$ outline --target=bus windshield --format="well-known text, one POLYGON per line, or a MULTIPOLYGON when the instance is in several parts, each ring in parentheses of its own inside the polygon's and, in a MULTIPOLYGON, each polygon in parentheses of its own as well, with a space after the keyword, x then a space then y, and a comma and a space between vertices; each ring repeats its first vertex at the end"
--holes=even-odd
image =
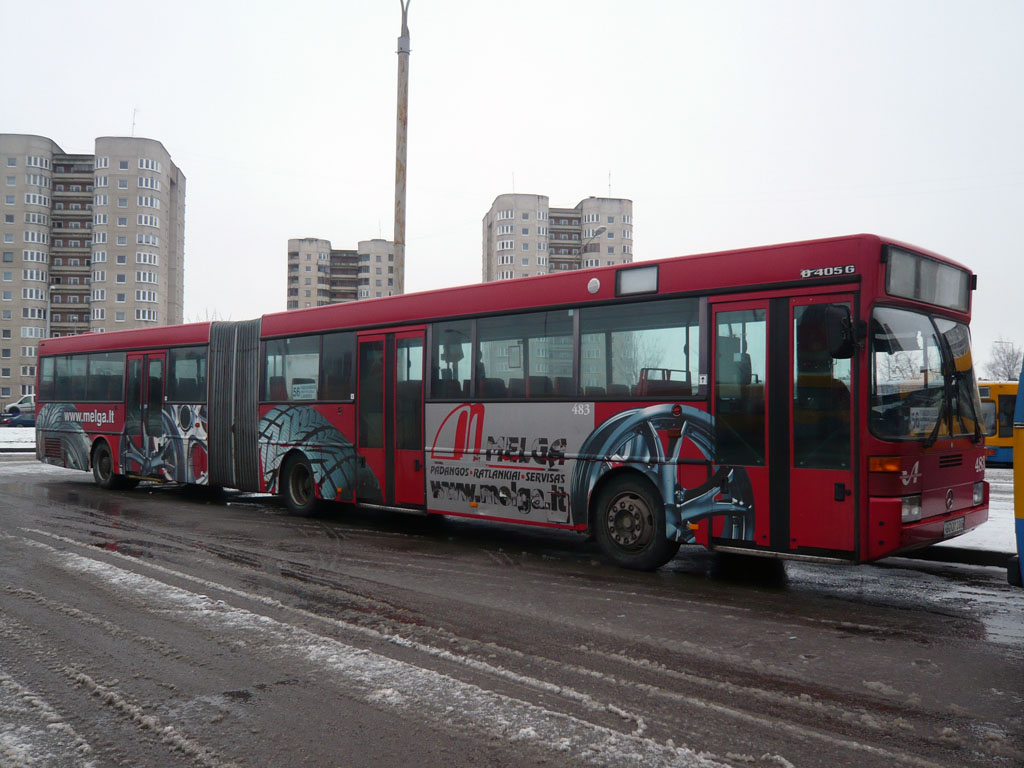
POLYGON ((911 311, 889 308, 877 308, 873 311, 870 334, 872 368, 870 429, 877 437, 888 440, 922 440, 929 446, 941 437, 969 436, 978 441, 983 434, 981 404, 973 369, 969 332, 964 324, 911 311))

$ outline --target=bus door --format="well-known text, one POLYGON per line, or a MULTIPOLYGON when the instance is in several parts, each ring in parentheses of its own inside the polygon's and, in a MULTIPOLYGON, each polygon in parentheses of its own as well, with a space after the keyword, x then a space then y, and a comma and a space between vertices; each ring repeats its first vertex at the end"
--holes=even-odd
POLYGON ((171 442, 167 439, 163 415, 164 387, 166 364, 166 355, 162 352, 128 353, 127 358, 127 378, 125 412, 125 433, 120 452, 121 471, 127 474, 148 477, 159 477, 174 481, 176 468, 164 454, 171 442))
POLYGON ((357 445, 361 464, 375 477, 379 492, 369 483, 360 482, 359 500, 389 505, 421 507, 425 505, 425 489, 423 415, 424 328, 415 328, 386 333, 369 333, 359 335, 359 358, 357 412, 358 416, 357 445))
POLYGON ((768 298, 751 301, 721 301, 713 303, 712 406, 715 428, 715 462, 733 470, 723 478, 723 498, 753 506, 753 526, 736 524, 739 518, 722 516, 712 522, 711 545, 754 547, 773 551, 837 557, 854 557, 856 524, 851 429, 852 401, 852 360, 831 358, 824 335, 824 309, 833 304, 853 309, 852 294, 768 298))
POLYGON ((821 294, 790 299, 788 332, 791 350, 789 367, 790 391, 791 455, 789 484, 790 492, 790 549, 831 550, 834 556, 854 553, 857 527, 854 486, 852 430, 854 380, 852 359, 836 359, 831 356, 825 330, 827 313, 839 308, 852 314, 854 307, 853 294, 821 294))

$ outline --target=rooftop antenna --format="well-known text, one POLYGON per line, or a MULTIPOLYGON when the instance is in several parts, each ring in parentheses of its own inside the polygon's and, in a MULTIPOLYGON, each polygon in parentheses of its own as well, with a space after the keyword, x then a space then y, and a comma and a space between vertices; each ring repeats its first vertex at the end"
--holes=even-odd
POLYGON ((612 196, 611 173, 609 169, 608 178, 608 195, 610 199, 612 196))
POLYGON ((136 117, 138 110, 137 108, 133 108, 132 115, 132 119, 131 136, 134 137, 136 124, 136 117))
POLYGON ((514 195, 516 190, 515 185, 515 174, 516 173, 512 172, 512 187, 513 193, 514 195))

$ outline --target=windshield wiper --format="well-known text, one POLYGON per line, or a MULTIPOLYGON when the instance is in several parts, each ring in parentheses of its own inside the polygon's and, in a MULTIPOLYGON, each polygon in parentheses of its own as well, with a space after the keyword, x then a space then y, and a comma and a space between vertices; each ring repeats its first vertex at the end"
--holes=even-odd
MULTIPOLYGON (((927 449, 934 445, 938 438, 938 434, 942 425, 944 416, 946 412, 950 407, 949 400, 948 383, 943 386, 943 394, 941 398, 941 404, 931 433, 923 442, 923 447, 927 449)), ((950 419, 949 428, 952 435, 952 424, 950 419)))
MULTIPOLYGON (((965 393, 961 384, 967 381, 967 375, 959 371, 954 371, 954 381, 956 386, 958 407, 957 410, 958 420, 963 431, 967 433, 967 429, 964 418, 959 406, 964 398, 962 397, 965 393)), ((974 427, 972 438, 972 443, 977 443, 981 441, 982 437, 980 426, 980 416, 977 411, 973 397, 967 397, 966 399, 970 406, 974 427)))

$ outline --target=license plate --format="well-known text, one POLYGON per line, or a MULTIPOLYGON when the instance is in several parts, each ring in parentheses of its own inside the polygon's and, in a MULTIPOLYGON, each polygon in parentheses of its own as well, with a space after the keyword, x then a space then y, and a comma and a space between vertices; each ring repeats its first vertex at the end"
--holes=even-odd
POLYGON ((944 523, 944 536, 950 536, 964 531, 965 527, 965 518, 961 517, 955 519, 949 520, 944 523))

